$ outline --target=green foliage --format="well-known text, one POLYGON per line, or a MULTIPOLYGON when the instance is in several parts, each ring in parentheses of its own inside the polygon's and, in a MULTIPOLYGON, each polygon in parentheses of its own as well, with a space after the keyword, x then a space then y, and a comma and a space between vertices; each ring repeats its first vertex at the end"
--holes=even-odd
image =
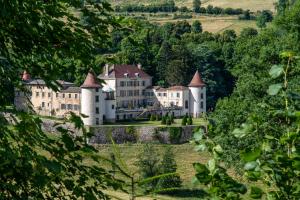
POLYGON ((116 189, 120 187, 119 182, 113 178, 111 173, 102 168, 100 164, 102 160, 94 156, 98 152, 94 147, 87 144, 87 139, 92 136, 84 127, 81 118, 71 113, 69 118, 64 122, 59 122, 54 127, 59 134, 54 138, 45 133, 42 128, 42 119, 30 114, 19 112, 14 109, 8 110, 6 106, 12 104, 7 97, 12 96, 14 89, 28 94, 20 78, 21 73, 26 70, 34 77, 38 77, 44 80, 49 88, 56 90, 61 86, 56 80, 61 79, 81 82, 86 73, 91 66, 100 71, 96 49, 104 46, 108 37, 108 28, 115 23, 114 18, 109 15, 110 5, 102 1, 98 2, 90 1, 83 5, 81 0, 67 1, 13 1, 1 1, 0 10, 0 88, 1 92, 0 97, 0 160, 1 164, 0 169, 1 190, 0 199, 108 199, 107 195, 102 192, 103 188, 109 188, 116 189), (82 137, 77 136, 73 131, 67 129, 67 123, 73 124, 77 132, 82 133, 82 137), (86 157, 92 159, 95 163, 88 166, 83 162, 86 157))
POLYGON ((185 116, 182 118, 181 125, 184 126, 187 124, 187 116, 185 116))
POLYGON ((195 33, 202 33, 203 29, 202 31, 202 25, 200 21, 199 20, 195 20, 192 25, 192 32, 195 33))
POLYGON ((150 121, 155 121, 156 119, 156 118, 155 114, 151 114, 150 121))
MULTIPOLYGON (((174 158, 174 154, 171 147, 166 147, 160 166, 161 175, 162 174, 176 173, 177 167, 177 166, 176 162, 174 158)), ((182 182, 179 175, 178 174, 174 174, 169 176, 163 177, 158 181, 157 187, 160 191, 164 192, 164 189, 172 188, 172 189, 181 187, 182 182)), ((171 191, 167 192, 170 193, 170 192, 171 191)))
POLYGON ((174 143, 176 144, 180 143, 180 141, 182 134, 182 127, 169 127, 168 130, 169 134, 170 142, 174 144, 174 143))
POLYGON ((267 19, 267 17, 265 15, 261 14, 257 17, 257 19, 256 23, 259 28, 261 28, 261 29, 266 27, 267 19))
POLYGON ((187 123, 185 124, 189 125, 193 125, 193 120, 191 115, 190 115, 187 120, 187 123))
POLYGON ((156 116, 155 120, 156 118, 156 121, 160 121, 160 115, 158 114, 156 114, 155 118, 156 116))
POLYGON ((168 117, 164 116, 162 118, 161 124, 164 125, 166 124, 167 118, 168 117))
POLYGON ((199 0, 193 0, 193 11, 197 13, 200 13, 201 9, 201 1, 199 0))
MULTIPOLYGON (((160 169, 159 164, 160 158, 156 151, 155 150, 154 146, 150 144, 146 144, 144 147, 143 151, 139 154, 137 163, 136 164, 139 168, 140 173, 142 178, 144 179, 154 177, 160 174, 160 169)), ((155 188, 157 184, 158 180, 156 179, 144 185, 146 190, 149 191, 153 191, 155 188)))
POLYGON ((166 117, 166 125, 171 125, 172 123, 170 117, 166 117))

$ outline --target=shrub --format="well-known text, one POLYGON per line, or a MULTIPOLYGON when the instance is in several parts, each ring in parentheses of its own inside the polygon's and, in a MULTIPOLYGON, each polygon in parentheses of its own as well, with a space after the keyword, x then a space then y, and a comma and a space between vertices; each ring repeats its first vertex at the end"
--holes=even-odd
POLYGON ((170 122, 173 123, 174 123, 174 114, 172 112, 172 115, 170 117, 170 122))
POLYGON ((182 127, 169 127, 168 129, 170 141, 172 143, 178 144, 180 141, 180 140, 182 133, 182 127))
POLYGON ((160 115, 158 113, 156 116, 156 121, 160 121, 160 115))
POLYGON ((181 125, 184 126, 187 124, 187 116, 184 116, 182 120, 181 125))
POLYGON ((151 114, 150 121, 155 121, 155 119, 156 119, 154 114, 151 114))
POLYGON ((172 124, 171 119, 171 117, 167 117, 166 121, 166 125, 171 125, 172 124))
POLYGON ((163 116, 162 119, 161 124, 165 125, 166 123, 166 116, 163 116))
POLYGON ((189 116, 187 121, 187 125, 193 125, 193 120, 191 116, 189 116))

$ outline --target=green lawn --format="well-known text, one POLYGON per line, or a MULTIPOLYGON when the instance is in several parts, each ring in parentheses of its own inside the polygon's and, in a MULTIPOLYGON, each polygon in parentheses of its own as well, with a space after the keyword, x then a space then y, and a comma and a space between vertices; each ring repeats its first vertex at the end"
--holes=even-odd
MULTIPOLYGON (((167 125, 163 125, 162 126, 161 121, 127 121, 125 122, 107 123, 104 124, 104 126, 121 126, 119 125, 128 126, 157 126, 164 127, 167 125)), ((204 126, 208 123, 202 118, 193 118, 193 125, 201 126, 202 125, 204 126)), ((170 126, 181 126, 181 123, 182 119, 175 119, 175 123, 170 126)))

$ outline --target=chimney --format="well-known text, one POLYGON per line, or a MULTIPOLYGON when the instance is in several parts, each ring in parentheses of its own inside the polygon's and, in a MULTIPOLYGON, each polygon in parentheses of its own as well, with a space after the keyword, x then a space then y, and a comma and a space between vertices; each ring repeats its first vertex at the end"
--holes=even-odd
POLYGON ((140 63, 138 64, 137 65, 138 69, 142 69, 142 65, 140 63))
POLYGON ((108 76, 109 74, 109 65, 107 64, 105 64, 105 76, 108 76))

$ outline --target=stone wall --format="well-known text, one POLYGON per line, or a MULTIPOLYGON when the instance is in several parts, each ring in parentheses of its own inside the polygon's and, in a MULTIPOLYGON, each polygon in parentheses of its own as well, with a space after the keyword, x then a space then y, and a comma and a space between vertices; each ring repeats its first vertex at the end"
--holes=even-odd
POLYGON ((115 126, 111 127, 105 126, 100 127, 94 127, 90 129, 95 135, 88 141, 92 144, 104 144, 111 143, 111 139, 113 139, 115 143, 119 144, 128 142, 133 143, 141 143, 154 142, 166 144, 175 143, 186 143, 192 138, 194 129, 199 127, 198 126, 170 127, 145 126, 144 127, 134 126, 115 126))

